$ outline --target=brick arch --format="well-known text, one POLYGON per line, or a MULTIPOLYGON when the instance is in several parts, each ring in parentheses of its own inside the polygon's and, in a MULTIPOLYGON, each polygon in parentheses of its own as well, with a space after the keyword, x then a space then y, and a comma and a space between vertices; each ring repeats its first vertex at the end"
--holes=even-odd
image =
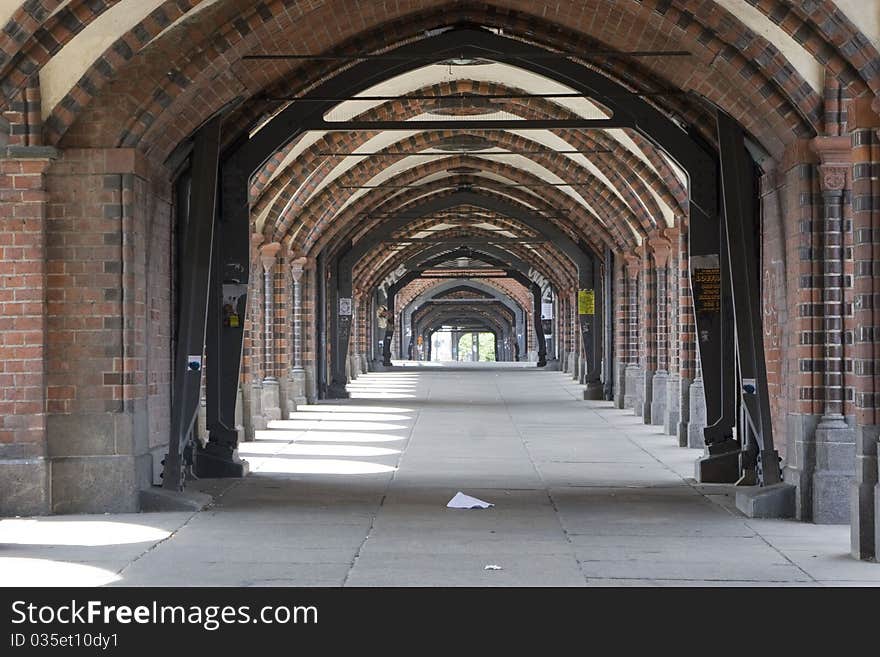
MULTIPOLYGON (((209 113, 242 91, 241 83, 233 82, 228 71, 230 61, 264 41, 270 43, 275 33, 295 23, 308 27, 308 20, 294 21, 284 9, 291 9, 279 1, 261 5, 257 10, 223 26, 208 44, 202 44, 198 52, 182 57, 169 72, 166 64, 165 72, 185 81, 180 89, 172 89, 167 85, 154 89, 145 88, 136 94, 144 108, 135 119, 118 131, 118 143, 127 146, 137 145, 160 160, 209 113), (210 94, 194 90, 193 81, 202 73, 214 83, 210 94), (179 98, 189 111, 173 107, 179 98), (178 124, 173 126, 172 113, 178 124)), ((657 24, 657 34, 664 30, 690 42, 705 62, 710 62, 718 52, 730 53, 731 59, 718 64, 726 69, 701 85, 708 97, 729 111, 764 142, 770 152, 778 154, 791 132, 798 132, 797 106, 801 105, 809 118, 807 125, 818 118, 818 100, 808 103, 793 99, 789 102, 773 89, 772 76, 760 73, 766 58, 756 58, 751 62, 730 51, 729 46, 712 27, 703 25, 699 20, 701 3, 691 0, 674 3, 645 0, 631 0, 624 9, 640 25, 657 24), (779 112, 780 119, 758 125, 754 117, 757 112, 748 106, 752 98, 760 98, 759 89, 770 83, 769 97, 782 101, 789 108, 779 112), (724 87, 723 80, 737 79, 735 74, 746 65, 757 73, 744 87, 738 102, 729 102, 716 87, 724 87), (694 26, 692 30, 677 27, 677 22, 694 26)), ((550 43, 554 34, 562 35, 562 22, 577 28, 579 20, 563 20, 572 17, 560 15, 559 23, 549 24, 528 13, 534 3, 510 2, 502 6, 486 3, 432 3, 425 1, 426 11, 410 13, 403 22, 397 18, 382 25, 383 38, 374 40, 378 46, 387 46, 394 27, 404 22, 411 30, 400 39, 417 38, 418 32, 437 23, 440 16, 445 16, 444 23, 451 21, 458 14, 489 25, 503 20, 507 34, 532 32, 537 40, 550 43)), ((290 74, 290 69, 273 65, 239 75, 250 93, 268 86, 274 77, 290 74)), ((363 49, 372 46, 371 35, 356 32, 351 24, 320 31, 320 36, 334 32, 342 43, 346 38, 363 49)), ((337 21, 350 19, 352 10, 331 12, 329 3, 313 10, 308 19, 324 18, 322 25, 332 26, 331 13, 337 21)), ((303 82, 303 88, 329 74, 325 67, 314 67, 312 74, 303 69, 291 77, 303 82)), ((822 40, 827 51, 823 56, 843 74, 849 66, 830 44, 822 40)), ((786 70, 779 83, 784 91, 789 85, 799 90, 798 76, 786 70)), ((301 34, 302 39, 291 39, 305 47, 318 43, 318 30, 301 34)), ((733 18, 725 22, 725 27, 740 37, 751 33, 733 18)), ((631 35, 615 36, 609 32, 596 35, 612 45, 631 35)), ((594 0, 594 5, 604 12, 620 11, 619 5, 613 9, 607 0, 594 0)), ((556 37, 569 44, 579 41, 566 34, 556 37)), ((764 42, 762 52, 775 52, 775 48, 764 42)), ((336 44, 324 44, 324 50, 336 44)), ((811 28, 808 34, 816 36, 811 28)), ((112 129, 108 123, 105 132, 112 129)))
MULTIPOLYGON (((335 156, 318 156, 321 151, 353 150, 370 140, 376 132, 352 134, 329 133, 302 153, 267 186, 265 182, 289 152, 289 148, 283 148, 255 176, 251 188, 253 213, 259 215, 270 203, 274 212, 283 211, 295 214, 301 209, 312 189, 323 182, 343 159, 335 156), (308 180, 308 189, 300 191, 299 183, 308 180)), ((574 148, 585 150, 607 150, 611 152, 593 154, 588 158, 598 167, 603 168, 613 185, 626 200, 634 212, 639 212, 643 204, 649 215, 661 216, 661 211, 649 189, 658 194, 674 212, 685 213, 685 208, 666 183, 639 158, 613 138, 601 133, 589 133, 574 130, 565 132, 564 138, 574 148)), ((518 102, 498 103, 498 109, 526 118, 543 119, 547 118, 566 119, 576 118, 575 114, 545 99, 537 98, 518 102)), ((464 80, 452 85, 447 83, 420 88, 412 94, 427 95, 434 93, 506 93, 522 91, 503 86, 464 80)), ((417 114, 424 108, 404 97, 364 113, 359 117, 368 120, 381 116, 404 120, 417 114)), ((400 140, 382 150, 422 150, 425 137, 418 136, 400 140)), ((382 163, 393 163, 402 157, 397 160, 382 157, 382 163)), ((632 139, 636 131, 627 130, 632 139)))
MULTIPOLYGON (((335 233, 357 214, 372 211, 381 203, 383 197, 392 199, 406 196, 395 193, 401 190, 376 188, 363 195, 330 220, 330 210, 341 205, 352 194, 336 188, 346 183, 361 184, 363 179, 350 171, 348 177, 342 177, 309 202, 297 218, 297 222, 305 227, 305 232, 301 229, 297 234, 298 247, 305 251, 312 250, 321 237, 321 229, 326 226, 335 233)), ((430 162, 411 168, 389 180, 388 184, 407 184, 452 166, 478 164, 486 171, 494 172, 517 181, 536 183, 539 179, 512 166, 464 157, 454 157, 430 162)), ((598 212, 606 211, 607 216, 626 216, 637 229, 640 224, 625 204, 615 196, 603 185, 578 190, 598 212)), ((577 209, 580 218, 588 218, 588 212, 568 195, 548 187, 543 189, 541 193, 555 201, 554 208, 577 209)), ((632 243, 634 239, 631 233, 622 232, 619 222, 610 221, 606 224, 609 235, 617 235, 616 239, 598 239, 598 243, 605 242, 623 244, 632 243)), ((273 233, 272 241, 281 241, 289 235, 293 221, 292 217, 285 220, 273 230, 271 226, 265 229, 265 233, 273 233)), ((568 165, 566 156, 555 154, 548 156, 549 161, 568 165)), ((547 168, 566 180, 568 172, 565 168, 557 168, 552 165, 547 168)), ((472 178, 482 186, 494 185, 484 179, 472 178)), ((587 236, 596 232, 585 227, 583 231, 587 236)), ((371 171, 378 174, 378 169, 368 169, 364 175, 369 176, 371 171)), ((512 139, 507 141, 506 145, 513 146, 518 142, 512 139)), ((642 225, 646 234, 653 226, 642 225)), ((450 184, 438 181, 430 185, 450 184)), ((423 190, 406 190, 411 194, 423 190)), ((581 178, 593 177, 582 174, 581 178)))
POLYGON ((485 291, 468 284, 463 284, 458 287, 445 291, 430 297, 436 299, 455 299, 482 298, 490 299, 495 297, 485 291))
MULTIPOLYGON (((425 185, 425 189, 412 190, 403 198, 393 198, 394 205, 377 207, 383 215, 385 211, 409 211, 423 203, 429 198, 451 194, 443 180, 425 185), (424 192, 431 192, 431 197, 425 197, 424 192)), ((583 236, 587 242, 594 241, 594 250, 599 251, 595 245, 595 240, 590 240, 590 236, 597 226, 594 221, 588 219, 588 223, 578 222, 576 216, 564 223, 559 217, 552 219, 553 223, 561 228, 576 240, 583 236)), ((504 193, 504 198, 512 196, 514 200, 531 205, 541 211, 550 212, 554 210, 552 205, 543 203, 538 199, 520 190, 510 190, 511 193, 504 193)), ((376 229, 383 221, 383 217, 373 217, 358 224, 351 224, 357 232, 349 236, 356 240, 376 229)), ((491 183, 481 187, 481 193, 488 195, 499 195, 498 191, 491 183)), ((410 224, 412 229, 419 229, 430 226, 433 222, 427 219, 423 222, 410 224)), ((313 250, 322 250, 330 240, 329 235, 322 243, 316 243, 313 250)), ((349 214, 351 219, 357 215, 357 208, 352 208, 349 214)), ((623 245, 620 250, 627 249, 623 245)))
MULTIPOLYGON (((565 224, 558 217, 551 220, 567 232, 573 239, 584 238, 588 243, 592 242, 594 250, 599 251, 596 242, 602 244, 602 238, 591 239, 597 226, 594 220, 583 218, 587 213, 574 213, 565 224)), ((426 191, 434 195, 451 193, 442 181, 425 184, 425 189, 409 190, 406 196, 393 198, 394 204, 386 206, 379 206, 378 210, 385 211, 409 210, 417 206, 420 201, 424 202, 423 196, 426 191)), ((515 188, 515 190, 505 190, 505 196, 511 196, 516 200, 531 205, 540 211, 558 214, 553 205, 535 199, 531 194, 515 188)), ((373 217, 352 226, 355 231, 350 236, 354 241, 368 234, 383 222, 382 217, 373 217)), ((496 194, 500 191, 490 183, 482 187, 484 194, 496 194)), ((612 242, 617 250, 629 250, 634 246, 631 239, 628 246, 626 241, 621 244, 612 242)), ((315 245, 315 250, 323 249, 331 237, 327 236, 322 242, 315 245)), ((413 222, 412 227, 426 227, 432 222, 426 221, 421 224, 413 222)), ((356 216, 358 210, 353 207, 350 216, 356 216)), ((583 207, 573 203, 575 209, 583 207)))
MULTIPOLYGON (((392 257, 386 259, 382 245, 377 245, 361 259, 354 272, 358 280, 362 280, 364 287, 371 288, 377 286, 400 265, 423 252, 424 245, 414 244, 395 252, 392 257)), ((528 249, 514 245, 506 245, 500 248, 529 264, 558 286, 570 285, 575 276, 574 269, 564 255, 551 245, 544 252, 536 254, 528 249)), ((443 233, 450 233, 449 238, 480 236, 478 231, 457 233, 450 230, 443 233)), ((474 251, 479 251, 478 246, 474 251)))
MULTIPOLYGON (((562 281, 574 280, 575 270, 568 258, 559 251, 555 245, 549 244, 537 253, 518 245, 507 245, 503 248, 524 261, 531 264, 549 279, 553 280, 555 285, 562 286, 562 281)), ((371 285, 377 285, 379 281, 392 271, 401 263, 418 254, 422 247, 416 244, 399 252, 399 256, 385 264, 385 271, 364 276, 364 272, 369 272, 369 265, 373 263, 381 249, 381 245, 374 246, 357 264, 355 274, 371 280, 371 285)), ((443 221, 439 219, 429 219, 420 224, 421 229, 443 221)), ((422 203, 432 200, 445 194, 441 192, 424 199, 422 203)), ((450 237, 455 236, 454 232, 450 231, 450 237)), ((469 229, 472 233, 477 231, 469 229)))
POLYGON ((18 92, 22 90, 32 75, 48 62, 61 48, 93 21, 121 0, 106 0, 96 3, 85 0, 73 0, 66 6, 52 14, 62 4, 61 0, 38 0, 34 2, 23 3, 12 15, 3 30, 0 39, 0 80, 0 103, 4 108, 9 106, 18 92))
MULTIPOLYGON (((496 146, 513 150, 532 149, 543 154, 529 157, 563 180, 587 181, 587 186, 580 185, 576 190, 600 212, 602 207, 607 208, 608 216, 624 216, 632 225, 646 233, 656 227, 654 220, 638 205, 638 215, 624 202, 615 195, 597 178, 578 163, 535 142, 510 133, 501 131, 491 134, 491 139, 496 146)), ((329 210, 341 207, 358 190, 342 189, 343 186, 364 184, 384 170, 386 164, 383 158, 366 158, 330 183, 310 200, 295 216, 285 206, 285 214, 278 217, 277 222, 270 214, 263 232, 274 241, 283 241, 294 221, 308 228, 302 241, 304 249, 310 249, 318 236, 312 237, 312 231, 331 221, 335 221, 335 214, 329 214, 329 210)), ((417 181, 423 177, 451 167, 445 158, 413 167, 389 179, 388 184, 405 184, 417 181)), ((512 175, 517 167, 492 164, 486 160, 475 158, 467 158, 470 163, 487 171, 512 175)), ((428 148, 440 144, 444 138, 423 133, 417 137, 424 139, 424 147, 428 148)), ((574 198, 566 196, 569 200, 567 205, 575 204, 574 198)), ((403 160, 406 156, 400 156, 397 160, 403 160)))
MULTIPOLYGON (((529 264, 558 286, 564 285, 563 281, 574 281, 575 271, 567 257, 553 244, 548 244, 545 249, 535 253, 521 245, 508 244, 500 248, 529 264)), ((414 243, 394 253, 392 258, 384 258, 384 247, 380 244, 374 245, 355 266, 355 276, 364 281, 368 287, 375 287, 401 264, 418 255, 425 249, 422 244, 414 243)), ((444 236, 451 238, 489 235, 477 229, 470 228, 465 231, 457 231, 453 229, 444 232, 444 236)), ((421 227, 426 228, 441 222, 441 218, 422 221, 421 227)))

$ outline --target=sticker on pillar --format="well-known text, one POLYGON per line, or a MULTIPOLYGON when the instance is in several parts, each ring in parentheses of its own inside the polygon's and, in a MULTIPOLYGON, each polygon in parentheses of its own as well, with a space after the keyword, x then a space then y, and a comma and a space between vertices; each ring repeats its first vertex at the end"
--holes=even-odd
POLYGON ((691 258, 691 279, 694 308, 696 313, 719 313, 721 309, 721 274, 718 254, 709 254, 702 256, 695 256, 691 258))
POLYGON ((752 378, 751 379, 743 378, 742 381, 742 389, 743 393, 748 394, 756 394, 757 390, 756 379, 752 378))
POLYGON ((189 371, 198 372, 201 370, 202 362, 202 355, 190 355, 187 359, 187 368, 189 371))
POLYGON ((352 298, 339 298, 339 316, 352 316, 352 298))
POLYGON ((246 300, 247 286, 240 284, 223 284, 223 297, 222 314, 223 326, 231 328, 241 328, 241 317, 244 312, 244 305, 246 300))
POLYGON ((595 315, 595 291, 592 289, 583 289, 578 291, 578 315, 595 315))

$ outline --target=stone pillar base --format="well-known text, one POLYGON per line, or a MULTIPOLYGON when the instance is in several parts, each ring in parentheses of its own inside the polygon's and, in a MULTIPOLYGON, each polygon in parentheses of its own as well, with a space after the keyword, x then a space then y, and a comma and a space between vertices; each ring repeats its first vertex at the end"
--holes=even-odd
POLYGON ((783 472, 784 481, 797 487, 795 519, 803 521, 812 521, 812 499, 813 477, 816 467, 816 456, 815 433, 819 419, 818 416, 792 413, 786 417, 786 457, 783 472))
POLYGON ((645 424, 651 424, 651 408, 653 401, 653 389, 654 371, 646 369, 642 371, 639 382, 641 391, 640 403, 636 414, 640 416, 645 424))
POLYGON ((257 382, 252 384, 250 398, 250 408, 251 414, 250 419, 251 425, 254 431, 261 431, 267 429, 267 423, 262 411, 262 388, 261 384, 257 382))
POLYGON ((680 415, 675 434, 678 438, 678 443, 680 447, 689 447, 690 404, 692 380, 685 378, 680 378, 680 384, 679 411, 680 415))
POLYGON ((705 401, 704 389, 702 379, 697 379, 691 384, 689 390, 689 413, 687 441, 687 446, 693 448, 705 448, 704 430, 706 426, 707 418, 707 411, 705 401))
POLYGON ((585 359, 581 358, 578 362, 578 372, 576 378, 580 384, 585 385, 586 383, 586 363, 585 359))
POLYGON ((850 520, 850 489, 854 479, 853 465, 855 461, 855 431, 842 420, 829 422, 821 421, 815 432, 816 448, 816 470, 813 476, 813 522, 819 524, 848 524, 850 520))
POLYGON ((621 362, 616 362, 614 370, 614 391, 613 404, 615 408, 622 409, 625 407, 626 385, 626 364, 621 362))
POLYGON ((140 482, 139 469, 152 470, 152 458, 149 453, 140 457, 118 455, 57 457, 52 459, 51 469, 52 513, 121 513, 136 512, 140 510, 140 482))
POLYGON ((651 381, 652 397, 648 422, 652 425, 663 425, 666 419, 667 399, 667 385, 669 381, 669 374, 664 371, 658 371, 653 376, 651 381))
POLYGON ((16 459, 0 459, 0 516, 21 516, 44 515, 50 513, 49 483, 50 479, 50 461, 41 457, 16 459))
POLYGON ((666 385, 666 406, 663 420, 664 430, 666 434, 673 436, 677 436, 677 432, 680 415, 680 381, 678 373, 670 373, 666 385))
POLYGON ((360 355, 356 353, 349 355, 349 364, 350 380, 356 380, 360 374, 360 355))
POLYGON ((294 369, 290 372, 289 379, 289 389, 292 402, 296 405, 307 405, 306 384, 306 372, 302 369, 294 369))
POLYGON ((855 479, 850 487, 851 554, 855 558, 865 560, 875 559, 877 554, 877 541, 880 536, 880 518, 878 512, 878 501, 880 497, 880 463, 878 459, 878 448, 880 448, 880 426, 876 425, 856 426, 855 434, 856 440, 855 479))
POLYGON ((634 409, 636 401, 638 397, 638 379, 639 367, 634 364, 629 364, 625 366, 624 381, 624 385, 623 408, 629 408, 634 409))
POLYGON ((280 396, 280 386, 278 381, 274 379, 264 379, 261 388, 261 402, 262 414, 267 422, 281 419, 280 396))

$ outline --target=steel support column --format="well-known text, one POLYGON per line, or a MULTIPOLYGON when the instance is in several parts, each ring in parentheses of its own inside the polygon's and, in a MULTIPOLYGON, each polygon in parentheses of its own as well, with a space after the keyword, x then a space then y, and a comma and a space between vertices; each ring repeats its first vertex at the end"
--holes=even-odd
POLYGON ((781 482, 780 460, 773 443, 761 316, 759 256, 755 238, 759 231, 757 202, 758 194, 754 165, 745 147, 742 127, 720 110, 717 118, 721 168, 724 239, 727 245, 729 262, 735 262, 737 266, 729 268, 733 311, 736 329, 738 367, 741 379, 740 395, 742 403, 743 421, 741 442, 743 447, 741 469, 747 473, 753 469, 758 485, 771 485, 781 482))
POLYGON ((163 487, 172 490, 181 490, 185 482, 185 467, 192 464, 192 433, 198 410, 201 379, 201 362, 204 349, 215 224, 221 118, 215 117, 196 132, 190 175, 180 179, 177 186, 178 223, 183 227, 180 269, 180 296, 178 304, 177 339, 174 367, 175 374, 172 393, 171 428, 168 452, 164 462, 163 487))
POLYGON ((235 409, 239 380, 244 328, 244 322, 229 322, 224 315, 224 298, 235 296, 238 317, 246 316, 250 258, 249 210, 247 188, 250 171, 243 169, 237 159, 231 158, 222 163, 220 176, 221 188, 219 222, 215 230, 208 327, 206 341, 207 373, 207 411, 208 444, 197 450, 195 464, 196 474, 201 477, 240 477, 247 473, 246 465, 238 458, 237 447, 239 436, 235 421, 235 409))

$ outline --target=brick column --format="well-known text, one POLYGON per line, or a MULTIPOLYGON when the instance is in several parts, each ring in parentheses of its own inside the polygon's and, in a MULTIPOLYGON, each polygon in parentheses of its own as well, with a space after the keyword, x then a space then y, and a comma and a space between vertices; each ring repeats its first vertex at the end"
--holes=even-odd
POLYGON ((785 403, 785 481, 797 487, 795 516, 798 520, 812 520, 812 491, 815 466, 815 430, 823 410, 817 387, 821 390, 822 374, 816 371, 815 362, 821 358, 822 344, 814 338, 821 328, 821 260, 815 256, 821 249, 816 228, 821 222, 821 204, 816 202, 820 192, 817 177, 817 157, 808 142, 796 142, 789 147, 777 173, 784 212, 780 219, 785 231, 783 258, 785 262, 785 299, 779 301, 779 308, 786 313, 778 319, 783 338, 781 359, 789 363, 782 391, 785 403))
POLYGON ((642 244, 637 250, 640 260, 639 310, 640 330, 639 350, 640 354, 640 365, 638 391, 634 407, 634 413, 642 418, 646 425, 651 423, 651 406, 653 399, 653 379, 656 368, 656 340, 655 333, 656 329, 655 310, 656 299, 655 276, 655 268, 647 244, 642 244))
POLYGON ((614 314, 614 407, 620 409, 624 408, 624 399, 626 392, 626 368, 628 360, 628 328, 627 324, 628 296, 626 265, 621 255, 614 253, 614 273, 615 279, 613 290, 612 306, 614 314))
POLYGON ((664 237, 656 236, 649 241, 654 268, 654 291, 656 310, 654 318, 656 328, 655 333, 656 369, 651 382, 652 393, 649 419, 652 425, 665 425, 669 375, 668 365, 669 359, 668 313, 668 267, 671 250, 671 242, 664 237))
POLYGON ((303 322, 302 278, 307 260, 303 256, 292 260, 290 264, 292 283, 292 295, 291 314, 293 341, 292 354, 292 366, 289 377, 291 384, 291 396, 295 405, 307 404, 306 393, 306 377, 303 365, 302 353, 303 345, 302 340, 303 322))
POLYGON ((696 365, 695 323, 693 311, 689 274, 688 239, 688 229, 683 225, 679 233, 678 260, 677 266, 678 304, 677 320, 678 324, 677 340, 678 344, 679 387, 679 420, 676 431, 679 445, 683 447, 690 446, 689 439, 690 408, 691 390, 695 375, 696 365))
POLYGON ((148 160, 134 149, 66 149, 50 168, 46 177, 50 200, 46 214, 47 320, 46 384, 49 395, 47 422, 47 444, 51 465, 52 512, 59 513, 130 512, 140 510, 140 493, 159 478, 157 468, 169 439, 173 314, 173 197, 167 170, 154 169, 148 160))
POLYGON ((264 285, 263 304, 264 315, 263 319, 264 339, 263 359, 264 365, 264 377, 262 382, 261 401, 263 417, 268 421, 281 419, 280 396, 279 382, 275 374, 274 342, 275 338, 274 330, 275 282, 275 267, 277 263, 277 255, 281 248, 280 243, 274 242, 262 246, 260 250, 260 261, 262 265, 264 285))
POLYGON ((245 435, 247 440, 254 440, 256 431, 266 429, 266 421, 262 412, 262 378, 263 374, 262 339, 262 278, 262 265, 260 261, 260 248, 265 239, 261 233, 253 233, 251 237, 251 270, 248 305, 249 315, 246 319, 244 355, 243 361, 247 368, 247 376, 250 380, 250 385, 245 387, 245 402, 248 409, 245 435))
POLYGON ((51 511, 50 488, 50 470, 47 458, 47 392, 51 400, 70 396, 70 390, 63 387, 47 388, 45 373, 47 316, 46 225, 47 197, 45 174, 56 153, 52 148, 7 147, 0 155, 0 516, 45 514, 51 511))
POLYGON ((677 436, 678 426, 680 419, 680 400, 681 396, 679 368, 678 314, 679 310, 678 300, 679 294, 678 268, 679 242, 679 229, 676 227, 663 230, 670 244, 670 251, 667 264, 666 317, 666 341, 668 378, 666 388, 666 404, 663 415, 663 425, 666 433, 673 436, 677 436))
POLYGON ((848 493, 854 475, 855 453, 855 433, 843 416, 844 380, 844 318, 847 313, 844 296, 845 282, 845 235, 847 228, 844 223, 843 208, 849 194, 851 143, 849 137, 820 137, 813 140, 813 147, 820 157, 819 178, 822 201, 822 217, 819 223, 819 247, 816 255, 820 261, 821 317, 819 336, 822 346, 821 358, 816 361, 816 369, 822 372, 822 391, 823 413, 815 432, 816 452, 816 468, 813 474, 813 522, 845 524, 849 521, 848 493))
POLYGON ((865 559, 876 558, 880 537, 880 485, 878 481, 878 452, 880 448, 880 367, 880 302, 880 188, 880 100, 875 100, 872 108, 866 100, 853 101, 848 108, 848 122, 851 129, 852 163, 853 256, 854 260, 853 293, 853 311, 852 380, 854 389, 855 443, 855 477, 850 489, 851 550, 854 557, 865 559))
POLYGON ((627 336, 625 381, 624 408, 634 408, 639 395, 639 328, 639 280, 640 266, 638 257, 634 255, 624 255, 626 277, 627 305, 626 316, 627 336))

